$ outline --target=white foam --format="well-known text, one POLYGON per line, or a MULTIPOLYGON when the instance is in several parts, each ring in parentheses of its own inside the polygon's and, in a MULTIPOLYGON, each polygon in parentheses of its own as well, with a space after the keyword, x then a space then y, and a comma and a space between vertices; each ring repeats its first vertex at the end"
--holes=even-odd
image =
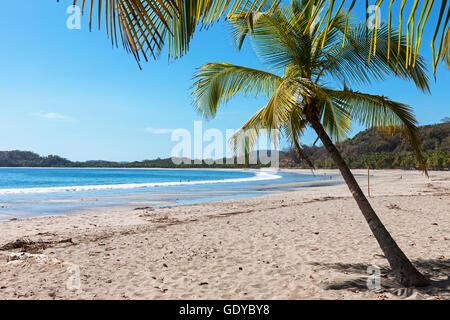
POLYGON ((11 194, 24 194, 43 193, 68 192, 98 190, 108 190, 131 189, 140 188, 163 187, 171 186, 192 185, 208 184, 227 183, 249 182, 253 181, 274 180, 282 177, 273 173, 274 172, 256 172, 255 176, 247 178, 241 178, 217 180, 212 180, 176 182, 143 183, 131 184, 100 185, 76 186, 50 187, 30 188, 0 189, 0 195, 11 194))

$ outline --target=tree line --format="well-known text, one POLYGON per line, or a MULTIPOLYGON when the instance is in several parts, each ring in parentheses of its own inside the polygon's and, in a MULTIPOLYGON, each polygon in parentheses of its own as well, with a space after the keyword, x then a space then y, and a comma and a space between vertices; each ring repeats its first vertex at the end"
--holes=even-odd
MULTIPOLYGON (((373 169, 419 169, 419 166, 410 147, 405 143, 401 137, 397 135, 391 136, 386 136, 373 130, 367 130, 356 135, 353 139, 349 139, 338 145, 338 148, 346 161, 351 168, 358 169, 369 167, 373 169)), ((439 124, 419 127, 421 139, 421 145, 427 167, 433 170, 445 170, 450 168, 450 122, 439 124)), ((329 157, 326 151, 323 147, 313 146, 303 146, 305 152, 313 162, 316 168, 336 168, 335 164, 329 157)), ((281 156, 280 165, 286 167, 299 167, 306 168, 309 166, 300 160, 297 155, 295 148, 290 148, 281 156)))

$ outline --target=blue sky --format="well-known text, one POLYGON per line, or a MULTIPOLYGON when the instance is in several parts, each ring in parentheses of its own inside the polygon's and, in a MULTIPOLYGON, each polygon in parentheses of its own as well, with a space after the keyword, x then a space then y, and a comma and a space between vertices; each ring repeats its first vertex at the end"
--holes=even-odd
MULTIPOLYGON (((143 64, 143 71, 139 70, 132 56, 126 54, 122 48, 112 48, 104 30, 88 32, 88 17, 83 17, 81 30, 70 30, 66 28, 67 8, 72 1, 46 1, 24 0, 3 3, 0 15, 0 36, 3 48, 0 53, 0 150, 30 150, 42 155, 57 154, 72 160, 102 159, 120 161, 139 160, 170 156, 171 149, 177 143, 170 140, 169 129, 180 128, 193 129, 193 121, 202 119, 193 109, 190 94, 191 79, 196 67, 208 62, 225 62, 259 68, 264 68, 258 61, 250 46, 246 45, 243 51, 237 52, 231 44, 228 29, 225 23, 216 24, 210 31, 197 33, 188 56, 169 64, 165 50, 159 60, 143 64)), ((425 95, 416 90, 412 84, 395 79, 358 89, 371 93, 381 94, 413 106, 420 125, 437 123, 446 116, 450 116, 448 97, 450 72, 441 64, 438 71, 438 83, 432 82, 432 95, 425 95)), ((251 98, 236 98, 220 110, 216 118, 203 124, 203 128, 237 129, 257 110, 264 104, 264 100, 251 98)), ((431 37, 429 28, 424 37, 423 53, 430 62, 429 45, 431 37)), ((311 144, 315 139, 315 135, 309 131, 302 143, 311 144)), ((387 20, 387 14, 382 10, 382 19, 387 20)), ((430 20, 435 22, 436 16, 431 16, 430 20)), ((354 133, 362 128, 356 126, 354 133)))

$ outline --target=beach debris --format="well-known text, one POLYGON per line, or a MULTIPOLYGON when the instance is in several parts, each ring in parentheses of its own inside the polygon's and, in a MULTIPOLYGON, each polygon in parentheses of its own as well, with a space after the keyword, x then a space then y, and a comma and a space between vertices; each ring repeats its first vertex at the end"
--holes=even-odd
POLYGON ((151 207, 147 207, 149 206, 145 207, 140 207, 133 209, 136 211, 141 210, 154 211, 155 209, 151 207))
POLYGON ((105 282, 109 284, 112 283, 112 279, 110 279, 105 282))
POLYGON ((74 244, 71 238, 61 240, 57 241, 41 241, 43 240, 34 241, 30 239, 23 238, 19 238, 0 247, 0 251, 9 251, 19 249, 20 252, 36 253, 40 253, 44 250, 57 244, 61 244, 66 243, 74 244))
POLYGON ((161 288, 158 286, 153 287, 156 289, 160 289, 158 290, 162 293, 164 293, 168 291, 168 289, 161 288))
POLYGON ((387 299, 387 295, 383 293, 384 294, 381 294, 377 295, 378 298, 383 300, 387 299))
POLYGON ((208 282, 201 282, 199 285, 201 286, 208 285, 208 282))
POLYGON ((318 251, 320 249, 318 248, 313 248, 310 250, 314 251, 318 251))
POLYGON ((450 238, 446 237, 444 237, 445 242, 446 241, 449 241, 450 239, 450 238))
POLYGON ((41 241, 35 242, 31 240, 23 238, 14 241, 6 244, 1 247, 0 248, 1 251, 7 251, 17 249, 21 249, 22 252, 26 252, 35 253, 39 252, 43 250, 47 247, 46 243, 41 241))
POLYGON ((67 238, 69 239, 65 239, 58 241, 56 242, 60 244, 63 243, 69 243, 73 244, 72 238, 67 238))
POLYGON ((355 288, 352 288, 350 289, 347 290, 354 293, 360 293, 360 291, 359 290, 355 288))
POLYGON ((239 267, 239 270, 242 271, 244 269, 241 267, 239 267))
POLYGON ((321 233, 317 232, 314 232, 315 235, 319 235, 321 233))
POLYGON ((33 259, 37 261, 39 263, 46 264, 50 263, 54 263, 56 264, 61 263, 61 261, 55 258, 51 258, 46 255, 42 254, 34 254, 25 252, 21 252, 17 253, 14 252, 9 255, 7 262, 8 264, 13 263, 21 262, 29 259, 33 259))
POLYGON ((440 260, 446 260, 446 257, 442 255, 439 259, 440 260))
POLYGON ((396 204, 389 204, 391 205, 387 206, 388 209, 395 210, 401 210, 401 208, 396 204))
POLYGON ((55 233, 47 232, 40 232, 35 235, 37 236, 56 236, 56 235, 55 233))
POLYGON ((433 226, 438 226, 438 223, 432 223, 433 226))
POLYGON ((165 263, 163 263, 163 267, 168 268, 168 265, 165 263))

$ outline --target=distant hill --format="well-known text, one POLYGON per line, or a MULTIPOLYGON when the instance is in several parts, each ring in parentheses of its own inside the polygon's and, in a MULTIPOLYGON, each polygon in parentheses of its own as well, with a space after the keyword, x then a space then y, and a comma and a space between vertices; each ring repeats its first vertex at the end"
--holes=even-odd
MULTIPOLYGON (((339 149, 351 168, 365 168, 369 166, 375 169, 401 168, 408 169, 417 167, 412 151, 404 139, 398 136, 387 137, 372 130, 367 130, 358 134, 352 139, 348 139, 338 146, 339 149)), ((90 167, 141 168, 242 168, 246 167, 257 168, 266 166, 261 164, 247 166, 235 164, 218 164, 209 165, 204 162, 200 164, 185 164, 175 165, 171 158, 128 162, 115 162, 99 160, 94 160, 83 162, 74 162, 56 155, 42 156, 32 152, 15 150, 16 151, 0 151, 0 167, 90 167)), ((421 141, 428 167, 432 169, 448 169, 450 165, 450 123, 440 124, 420 127, 421 141)), ((334 164, 323 147, 303 146, 306 153, 314 163, 317 168, 335 168, 334 164)), ((296 150, 288 150, 280 153, 280 166, 285 168, 296 167, 308 167, 297 158, 296 150)), ((254 152, 250 159, 254 158, 258 153, 254 152)), ((263 151, 270 156, 270 151, 263 151)), ((226 158, 222 161, 226 163, 226 158)))
MULTIPOLYGON (((365 168, 369 166, 373 168, 401 168, 405 169, 416 168, 417 165, 411 149, 405 139, 400 136, 385 136, 372 129, 358 133, 354 138, 346 140, 337 147, 351 168, 365 168)), ((439 124, 419 127, 421 138, 421 144, 426 158, 427 164, 431 169, 448 169, 450 164, 450 122, 439 124)), ((334 168, 334 164, 328 155, 324 147, 303 146, 306 153, 314 163, 317 168, 334 168)), ((306 167, 297 157, 295 150, 291 149, 283 153, 280 160, 281 167, 306 167)))
POLYGON ((212 164, 210 165, 204 161, 198 164, 194 163, 190 164, 190 159, 184 159, 180 158, 176 159, 179 165, 174 164, 172 158, 148 160, 131 162, 117 162, 98 160, 91 160, 83 162, 74 162, 58 156, 52 155, 46 156, 44 157, 29 151, 23 151, 15 150, 13 151, 0 151, 0 167, 69 167, 110 168, 245 168, 243 167, 258 168, 262 167, 265 165, 257 164, 248 166, 237 164, 237 160, 233 159, 232 160, 234 164, 226 164, 227 160, 223 158, 223 164, 212 164))
POLYGON ((13 150, 15 151, 0 151, 0 167, 44 167, 67 166, 71 166, 72 162, 64 158, 54 155, 50 155, 46 157, 42 157, 35 153, 26 151, 13 150))

